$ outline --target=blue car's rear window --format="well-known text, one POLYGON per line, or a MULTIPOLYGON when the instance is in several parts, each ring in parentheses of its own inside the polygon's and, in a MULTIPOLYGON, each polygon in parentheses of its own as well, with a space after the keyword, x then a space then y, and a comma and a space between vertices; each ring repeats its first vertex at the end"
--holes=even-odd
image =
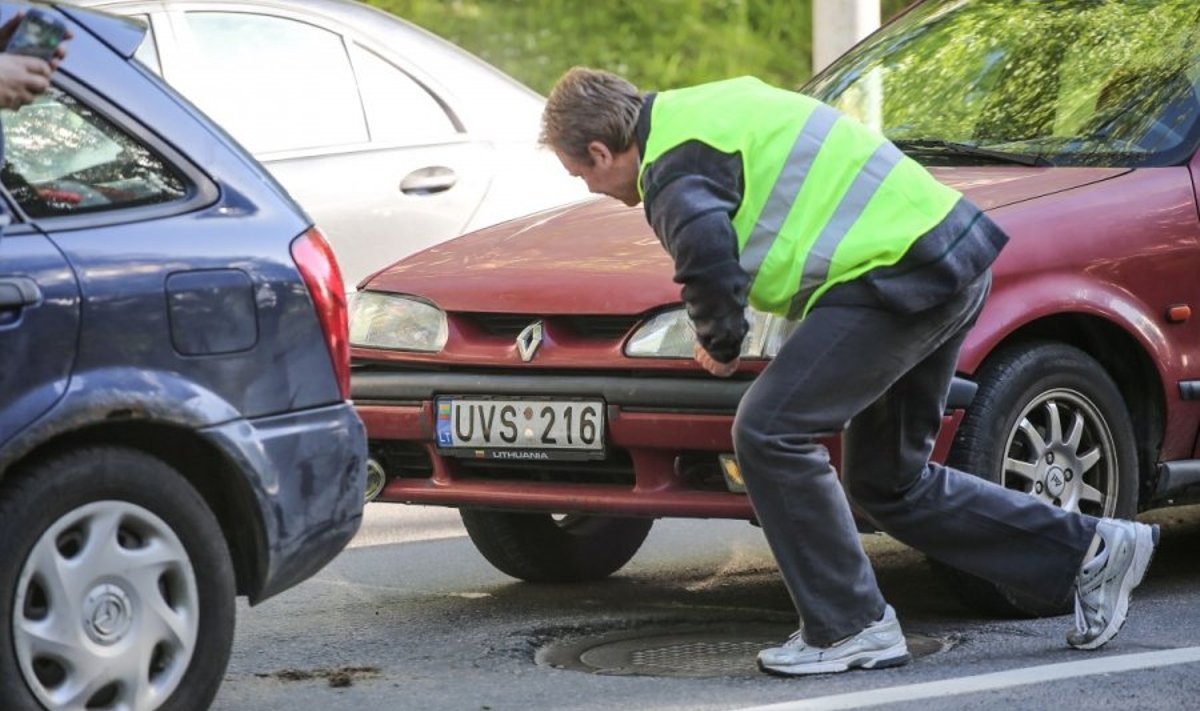
POLYGON ((98 212, 184 200, 188 194, 187 184, 181 174, 139 141, 69 95, 52 87, 33 103, 18 110, 0 112, 5 144, 5 161, 0 178, 25 213, 35 218, 98 212))

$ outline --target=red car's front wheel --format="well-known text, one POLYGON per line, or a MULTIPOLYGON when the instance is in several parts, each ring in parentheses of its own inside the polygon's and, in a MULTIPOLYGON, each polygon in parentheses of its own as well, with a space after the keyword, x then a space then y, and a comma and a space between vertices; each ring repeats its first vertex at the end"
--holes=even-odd
MULTIPOLYGON (((1136 441, 1128 407, 1112 377, 1095 359, 1076 347, 1054 342, 1035 342, 1009 347, 991 356, 977 374, 979 390, 957 432, 948 462, 950 466, 991 480, 1010 489, 1033 496, 1049 505, 1095 516, 1131 518, 1136 512, 1138 486, 1136 441)), ((1035 616, 1061 614, 1069 611, 1069 599, 1050 605, 942 565, 934 566, 953 579, 953 587, 968 605, 1008 616, 1035 616)))
POLYGON ((580 582, 603 579, 626 564, 638 550, 652 528, 653 518, 617 518, 583 515, 556 516, 543 513, 515 513, 474 509, 461 509, 460 513, 469 536, 482 555, 496 568, 512 577, 531 582, 580 582))

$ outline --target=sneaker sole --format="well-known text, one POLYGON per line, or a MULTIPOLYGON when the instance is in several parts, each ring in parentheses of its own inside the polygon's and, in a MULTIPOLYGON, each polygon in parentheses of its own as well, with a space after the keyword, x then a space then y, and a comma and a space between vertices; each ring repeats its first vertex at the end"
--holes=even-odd
POLYGON ((889 649, 840 660, 833 660, 808 664, 792 665, 768 665, 758 660, 758 667, 762 672, 777 676, 802 676, 845 672, 854 669, 881 669, 905 665, 912 659, 908 652, 906 643, 902 641, 889 649))
POLYGON ((1133 589, 1141 583, 1148 568, 1159 540, 1160 530, 1157 524, 1148 525, 1142 524, 1136 529, 1134 560, 1127 575, 1122 582, 1114 616, 1099 636, 1089 642, 1071 646, 1083 650, 1093 650, 1102 646, 1116 636, 1125 622, 1133 589), (1149 529, 1149 535, 1144 535, 1142 525, 1149 529))

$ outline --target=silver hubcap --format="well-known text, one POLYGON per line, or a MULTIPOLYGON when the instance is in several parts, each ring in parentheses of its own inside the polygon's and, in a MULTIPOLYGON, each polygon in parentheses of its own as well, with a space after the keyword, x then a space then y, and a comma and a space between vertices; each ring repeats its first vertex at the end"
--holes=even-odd
POLYGON ((23 678, 42 704, 50 710, 109 709, 116 711, 140 711, 159 707, 177 688, 191 660, 198 634, 199 604, 195 575, 183 544, 165 522, 147 509, 124 501, 100 501, 73 510, 52 524, 35 543, 21 571, 12 617, 15 648, 23 678))
POLYGON ((1027 493, 1051 505, 1068 510, 1109 517, 1115 511, 1117 491, 1116 446, 1110 428, 1097 407, 1079 392, 1068 389, 1054 389, 1041 394, 1023 410, 1008 438, 1002 483, 1009 488, 1027 493))

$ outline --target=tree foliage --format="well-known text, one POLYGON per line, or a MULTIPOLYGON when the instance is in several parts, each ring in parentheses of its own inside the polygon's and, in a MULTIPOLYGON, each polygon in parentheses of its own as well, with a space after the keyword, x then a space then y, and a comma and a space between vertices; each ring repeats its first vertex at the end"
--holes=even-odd
MULTIPOLYGON (((546 93, 561 74, 572 65, 587 65, 618 72, 645 89, 666 88, 750 73, 781 86, 797 87, 809 78, 811 71, 812 0, 557 0, 368 0, 371 4, 409 20, 469 50, 542 93, 546 93)), ((903 7, 907 0, 882 0, 885 17, 903 7)))

